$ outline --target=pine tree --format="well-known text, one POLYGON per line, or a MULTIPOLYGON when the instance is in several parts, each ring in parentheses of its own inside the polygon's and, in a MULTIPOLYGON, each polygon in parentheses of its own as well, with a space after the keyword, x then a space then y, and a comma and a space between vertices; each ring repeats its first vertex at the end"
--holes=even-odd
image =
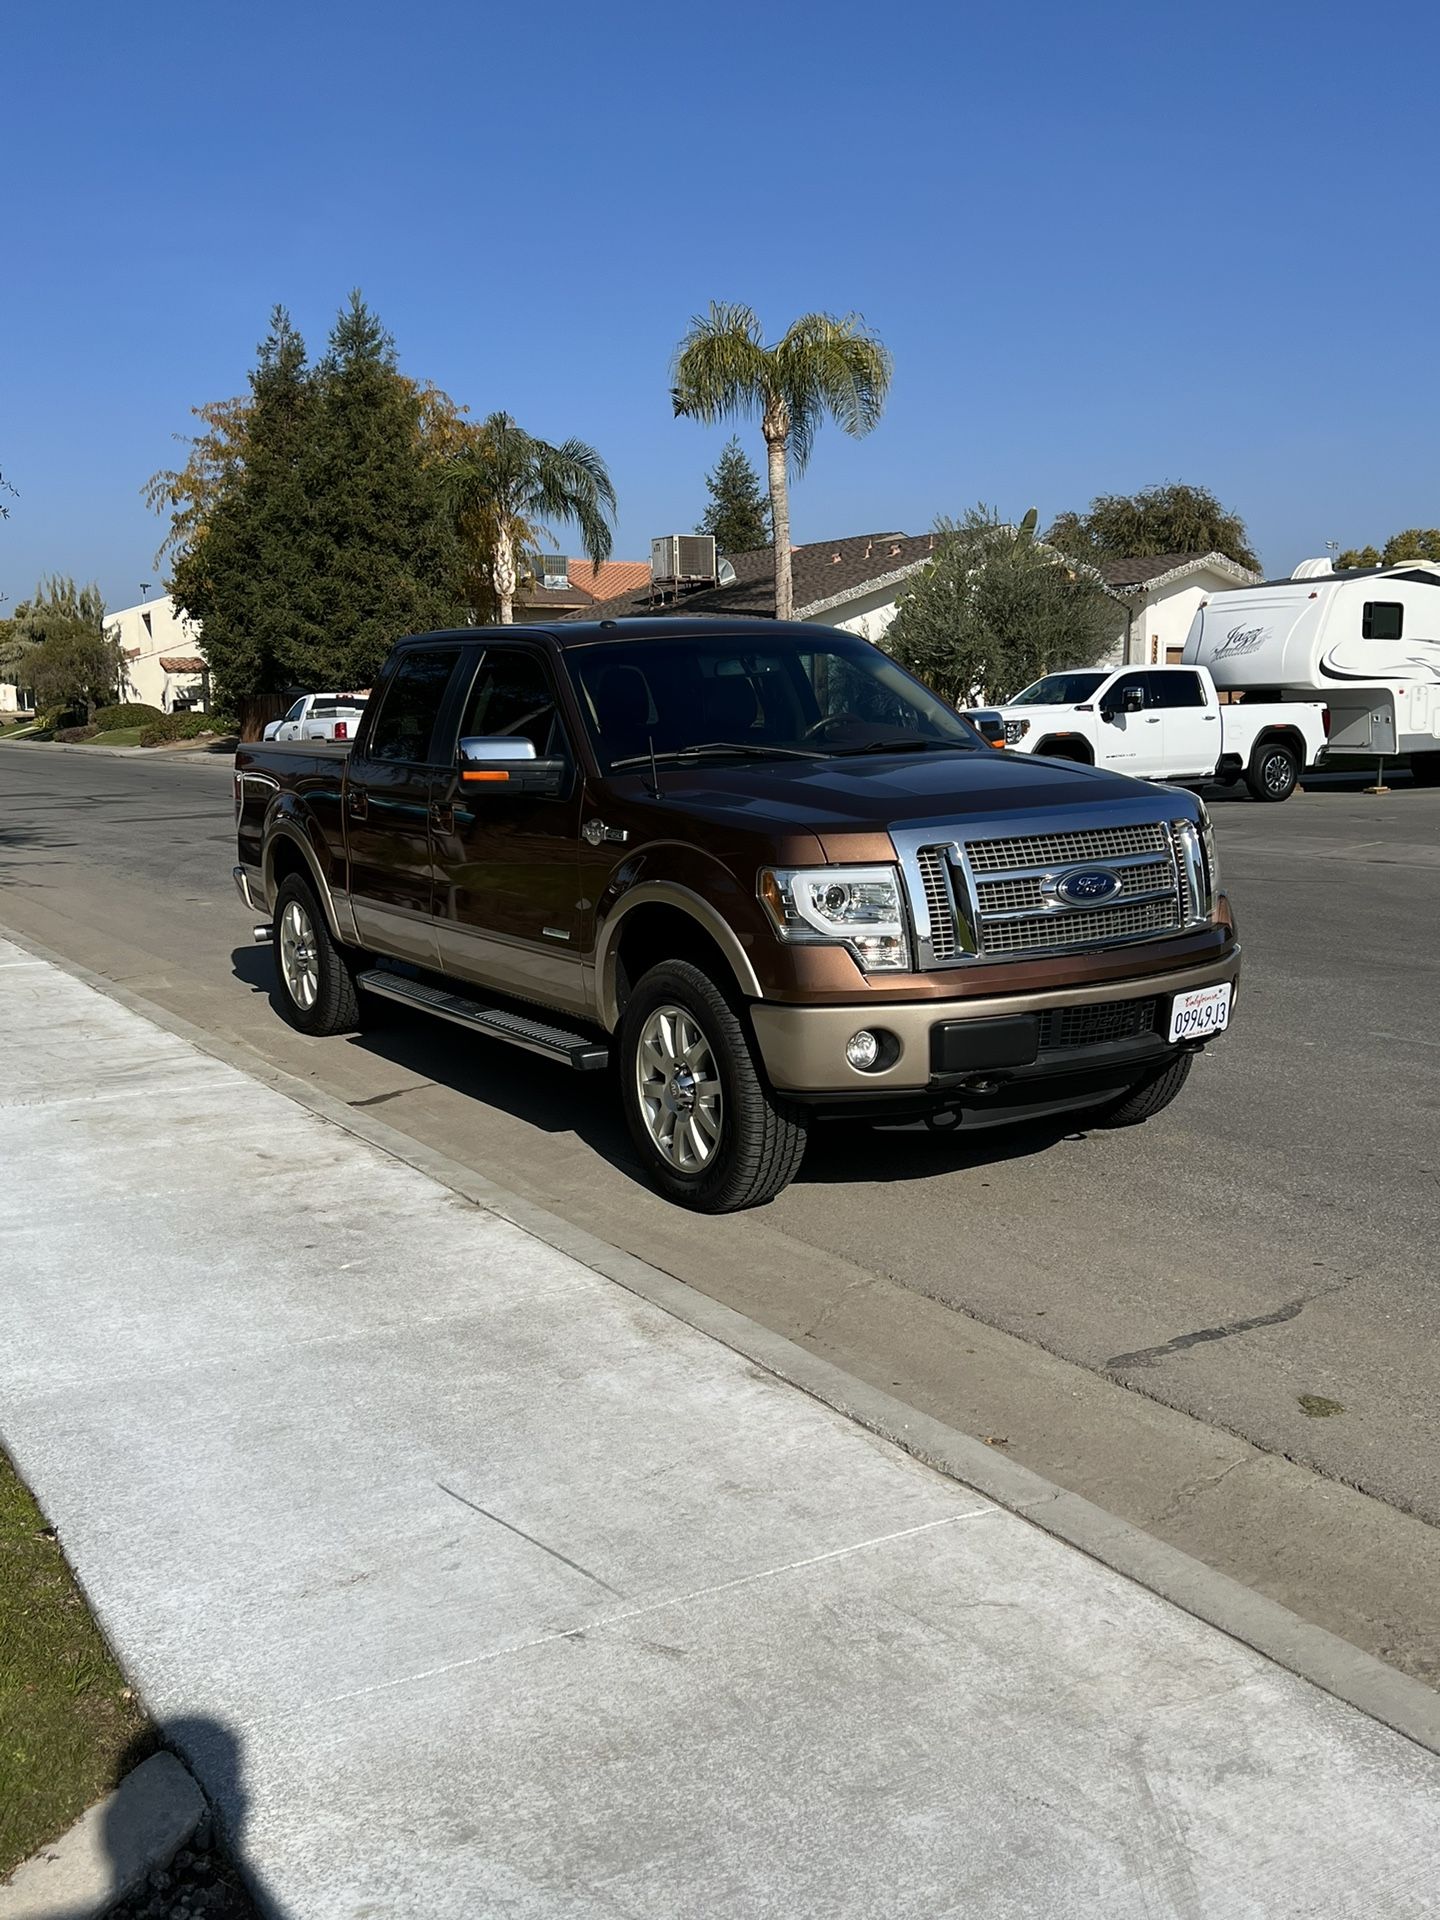
POLYGON ((370 684, 394 642, 405 634, 459 623, 463 618, 459 557, 434 473, 424 462, 421 434, 422 396, 398 371, 394 343, 356 291, 339 318, 316 376, 317 397, 301 470, 312 519, 311 564, 305 599, 306 656, 294 662, 296 680, 313 687, 359 688, 370 684))
POLYGON ((177 559, 170 588, 179 604, 200 621, 219 706, 240 712, 296 682, 305 683, 318 638, 311 583, 313 560, 312 512, 302 469, 316 407, 316 380, 307 366, 305 344, 283 308, 277 307, 251 377, 242 452, 202 526, 177 559))
POLYGON ((714 536, 721 554, 730 554, 768 547, 772 541, 770 507, 762 492, 760 478, 744 453, 738 437, 731 437, 705 482, 711 498, 696 532, 714 536))

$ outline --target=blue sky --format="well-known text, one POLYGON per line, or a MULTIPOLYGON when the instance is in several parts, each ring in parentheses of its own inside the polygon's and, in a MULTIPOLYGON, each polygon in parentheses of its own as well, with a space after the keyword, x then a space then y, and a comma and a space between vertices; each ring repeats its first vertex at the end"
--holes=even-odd
MULTIPOLYGON (((396 337, 403 365, 481 412, 503 407, 538 435, 589 439, 607 459, 621 499, 616 554, 645 558, 650 535, 692 526, 723 434, 670 418, 666 368, 689 317, 714 297, 749 301, 774 334, 808 308, 859 309, 894 350, 896 379, 882 426, 861 443, 826 428, 791 507, 797 540, 927 525, 976 501, 1043 514, 1167 477, 1204 481, 1245 516, 1267 567, 1437 520, 1435 342, 1440 289, 1430 218, 1438 148, 1427 15, 1414 5, 1167 5, 771 4, 510 7, 232 4, 12 0, 3 29, 6 117, 0 365, 0 468, 20 493, 0 531, 0 590, 14 603, 48 570, 97 579, 112 607, 138 600, 161 530, 138 496, 196 403, 240 391, 273 302, 282 300, 317 351, 348 288, 359 285, 396 337)), ((739 429, 760 467, 758 429, 739 429)))

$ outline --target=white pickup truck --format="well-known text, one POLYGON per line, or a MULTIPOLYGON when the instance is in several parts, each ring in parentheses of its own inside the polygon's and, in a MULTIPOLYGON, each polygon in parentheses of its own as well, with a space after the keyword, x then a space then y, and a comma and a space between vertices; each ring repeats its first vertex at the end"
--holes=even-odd
POLYGON ((1329 711, 1322 702, 1245 701, 1221 705, 1211 674, 1201 666, 1073 670, 1045 675, 1005 705, 975 715, 993 743, 1009 749, 1072 760, 1147 779, 1234 783, 1242 778, 1256 800, 1283 802, 1295 790, 1302 769, 1322 763, 1327 750, 1329 711))
POLYGON ((352 741, 365 708, 365 696, 346 692, 309 694, 297 700, 281 719, 267 723, 262 737, 267 741, 352 741))

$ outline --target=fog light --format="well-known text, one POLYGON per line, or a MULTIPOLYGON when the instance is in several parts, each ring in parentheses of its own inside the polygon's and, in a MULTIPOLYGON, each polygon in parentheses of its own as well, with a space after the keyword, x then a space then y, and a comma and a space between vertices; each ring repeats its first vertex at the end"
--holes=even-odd
POLYGON ((857 1070, 868 1071, 875 1066, 880 1057, 881 1045, 878 1036, 871 1031, 862 1029, 851 1036, 846 1046, 846 1057, 849 1064, 857 1070))

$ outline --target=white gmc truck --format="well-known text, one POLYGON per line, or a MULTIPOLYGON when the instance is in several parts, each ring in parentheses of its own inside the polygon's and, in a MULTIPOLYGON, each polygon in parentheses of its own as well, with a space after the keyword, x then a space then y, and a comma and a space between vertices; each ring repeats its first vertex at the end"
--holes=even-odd
POLYGON ((999 708, 979 710, 973 717, 994 746, 1085 763, 1146 779, 1234 783, 1242 778, 1257 801, 1280 802, 1294 791, 1303 768, 1324 762, 1330 715, 1323 702, 1244 701, 1222 706, 1209 671, 1201 666, 1162 666, 1074 670, 1046 675, 999 708))

